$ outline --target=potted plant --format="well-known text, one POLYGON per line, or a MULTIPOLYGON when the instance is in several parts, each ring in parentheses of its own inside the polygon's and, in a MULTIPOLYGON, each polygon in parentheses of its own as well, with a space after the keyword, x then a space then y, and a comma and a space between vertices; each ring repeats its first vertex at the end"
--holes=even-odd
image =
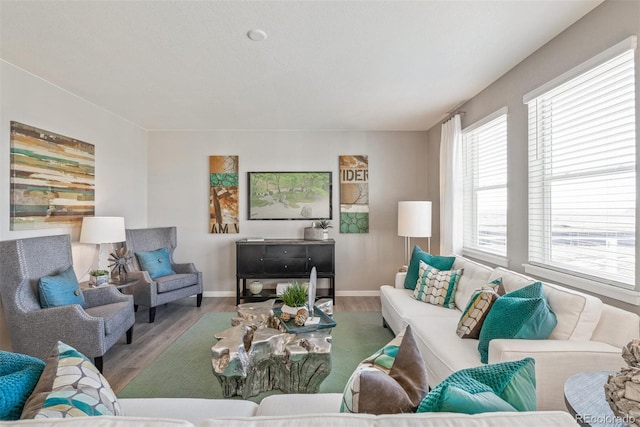
POLYGON ((321 228, 323 231, 323 240, 327 240, 329 236, 328 231, 329 228, 333 228, 330 221, 328 220, 321 220, 315 223, 315 224, 317 228, 321 228))
POLYGON ((281 297, 284 304, 281 309, 281 319, 286 322, 293 318, 296 325, 303 326, 308 316, 306 305, 308 298, 308 289, 303 285, 295 282, 286 288, 281 297))
POLYGON ((93 270, 89 273, 90 275, 89 283, 93 286, 99 286, 103 285, 107 283, 109 279, 109 272, 106 270, 96 269, 98 270, 93 270))

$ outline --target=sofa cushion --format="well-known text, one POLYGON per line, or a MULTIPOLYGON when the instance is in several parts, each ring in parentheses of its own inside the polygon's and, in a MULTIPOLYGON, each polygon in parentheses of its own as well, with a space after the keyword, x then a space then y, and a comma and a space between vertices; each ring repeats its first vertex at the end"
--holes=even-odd
POLYGON ((493 269, 476 262, 460 256, 456 256, 452 269, 463 269, 464 272, 459 281, 454 298, 456 307, 460 310, 464 310, 471 296, 474 292, 494 279, 489 279, 492 273, 493 269))
POLYGON ((530 285, 502 296, 496 300, 486 318, 480 333, 478 348, 483 363, 488 363, 488 350, 490 341, 497 338, 520 339, 547 339, 557 324, 556 317, 546 300, 541 282, 536 282, 530 285))
POLYGON ((405 278, 405 288, 410 289, 415 289, 419 275, 419 262, 422 261, 440 270, 450 270, 456 258, 452 256, 451 257, 432 255, 424 251, 417 245, 415 245, 412 254, 405 278))
MULTIPOLYGON (((174 398, 119 398, 118 401, 121 407, 128 417, 164 418, 185 420, 197 426, 207 419, 214 417, 249 417, 257 415, 258 404, 249 400, 233 399, 187 398, 174 398)), ((339 404, 338 403, 334 412, 338 412, 339 404)))
POLYGON ((22 419, 37 418, 53 418, 80 417, 103 415, 123 415, 121 408, 107 380, 87 358, 72 347, 58 341, 47 359, 45 368, 32 394, 26 402, 21 417, 22 419))
POLYGON ((45 365, 41 360, 31 356, 4 351, 0 351, 0 420, 7 420, 11 421, 19 419, 26 401, 31 394, 39 379, 45 365))
POLYGON ((456 291, 458 282, 464 270, 452 270, 442 271, 419 260, 419 277, 413 295, 417 300, 423 301, 431 304, 438 305, 448 308, 455 308, 454 296, 456 291))
POLYGON ((422 398, 427 394, 428 384, 424 361, 417 347, 411 328, 408 326, 403 336, 399 336, 377 352, 360 363, 346 384, 340 412, 381 414, 410 412, 414 412, 422 398))
POLYGON ((147 271, 152 279, 155 279, 159 277, 175 274, 172 268, 169 255, 169 248, 162 248, 152 251, 134 253, 142 270, 147 271))
MULTIPOLYGON (((590 340, 596 327, 599 323, 603 308, 603 303, 599 298, 579 292, 554 284, 543 283, 543 287, 546 298, 557 319, 557 325, 549 337, 550 339, 571 340, 590 340)), ((496 268, 491 277, 501 277, 506 291, 511 292, 534 282, 533 278, 502 268, 496 268)))
POLYGON ((78 304, 83 307, 85 306, 84 296, 80 289, 79 283, 72 265, 63 272, 57 275, 40 277, 38 284, 38 288, 41 308, 46 308, 62 306, 74 304, 78 304))
POLYGON ((481 366, 462 370, 454 373, 439 384, 423 399, 418 408, 418 412, 451 412, 472 414, 486 412, 513 411, 535 411, 537 406, 536 397, 535 364, 534 358, 526 358, 518 361, 506 362, 481 366))
POLYGON ((158 293, 170 292, 174 290, 181 289, 185 287, 197 284, 198 280, 197 274, 191 273, 186 274, 177 274, 166 276, 156 278, 157 288, 158 293))
POLYGON ((85 309, 86 313, 92 316, 102 318, 104 319, 105 333, 107 335, 115 332, 120 334, 122 330, 121 325, 130 320, 131 312, 122 308, 129 305, 128 300, 123 302, 119 302, 92 307, 85 309))
POLYGON ((480 332, 485 319, 489 312, 493 304, 499 297, 496 289, 501 283, 501 279, 496 279, 487 286, 474 292, 461 316, 457 326, 456 332, 460 338, 479 338, 480 332))

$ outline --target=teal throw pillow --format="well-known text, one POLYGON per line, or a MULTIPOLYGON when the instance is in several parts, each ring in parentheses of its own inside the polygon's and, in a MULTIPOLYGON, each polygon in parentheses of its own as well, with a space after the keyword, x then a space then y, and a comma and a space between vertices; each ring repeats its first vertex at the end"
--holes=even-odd
POLYGON ((141 269, 147 271, 152 279, 164 276, 176 274, 172 269, 172 268, 169 256, 169 248, 162 248, 154 251, 136 253, 136 256, 140 265, 141 269))
POLYGON ((431 266, 439 270, 451 270, 455 261, 455 257, 439 256, 430 254, 424 251, 417 245, 416 245, 413 250, 405 279, 404 288, 414 290, 416 286, 419 276, 420 260, 431 266))
POLYGON ((506 294, 495 301, 487 315, 480 331, 478 349, 483 363, 488 363, 488 356, 489 342, 493 339, 503 338, 508 339, 547 339, 557 324, 556 317, 549 305, 543 291, 543 286, 541 282, 536 282, 517 290, 506 294))
POLYGON ((40 304, 42 308, 46 308, 62 306, 74 304, 78 304, 84 307, 85 303, 84 296, 81 290, 72 265, 68 269, 58 275, 50 276, 46 276, 39 279, 39 292, 40 304))
POLYGON ((41 375, 45 365, 45 363, 39 359, 27 355, 3 351, 0 351, 0 420, 5 421, 13 421, 19 419, 26 401, 31 394, 41 375))
POLYGON ((533 358, 526 358, 521 360, 481 366, 458 371, 449 376, 428 393, 419 405, 417 412, 450 412, 472 414, 487 412, 514 411, 535 411, 537 406, 535 372, 535 362, 533 358))

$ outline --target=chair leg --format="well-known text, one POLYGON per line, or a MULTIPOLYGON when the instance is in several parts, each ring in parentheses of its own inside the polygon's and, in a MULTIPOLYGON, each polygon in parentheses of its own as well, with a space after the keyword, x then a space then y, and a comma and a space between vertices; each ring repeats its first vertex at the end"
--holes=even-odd
POLYGON ((126 332, 126 342, 127 344, 131 344, 132 342, 133 326, 131 326, 126 332))
POLYGON ((99 356, 94 358, 94 364, 101 374, 102 372, 103 374, 103 357, 101 356, 99 356))
POLYGON ((154 323, 156 310, 156 307, 150 307, 149 310, 149 323, 154 323))
POLYGON ((140 307, 136 304, 134 304, 134 312, 137 312, 138 311, 138 307, 140 307))
POLYGON ((203 295, 204 294, 201 293, 197 294, 197 307, 201 307, 203 295))

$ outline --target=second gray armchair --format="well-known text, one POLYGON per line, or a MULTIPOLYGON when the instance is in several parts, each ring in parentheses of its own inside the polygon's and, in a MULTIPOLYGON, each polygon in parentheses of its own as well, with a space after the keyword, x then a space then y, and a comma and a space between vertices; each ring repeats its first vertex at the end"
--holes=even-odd
POLYGON ((201 307, 203 288, 202 273, 196 269, 193 263, 174 263, 173 258, 173 252, 177 245, 177 234, 176 227, 161 227, 163 228, 126 229, 126 245, 131 254, 131 267, 127 273, 127 277, 138 279, 138 283, 132 286, 124 288, 122 292, 133 295, 135 306, 141 305, 149 308, 149 323, 154 323, 156 307, 176 300, 195 295, 197 296, 196 306, 201 307))

